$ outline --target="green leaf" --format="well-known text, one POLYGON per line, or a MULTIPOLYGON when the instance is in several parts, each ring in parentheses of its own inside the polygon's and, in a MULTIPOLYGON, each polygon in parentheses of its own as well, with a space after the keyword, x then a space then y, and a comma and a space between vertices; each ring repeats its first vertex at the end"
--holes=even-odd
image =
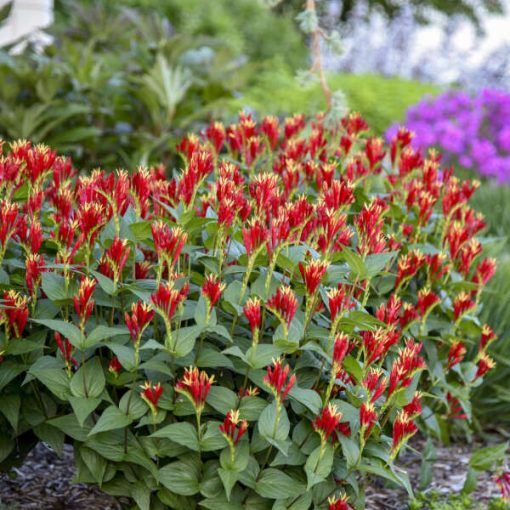
POLYGON ((246 358, 251 367, 256 369, 265 367, 271 364, 273 358, 278 358, 282 354, 283 350, 282 348, 272 344, 259 344, 255 351, 253 347, 250 347, 246 353, 246 358))
POLYGON ((42 423, 34 427, 34 432, 39 439, 49 445, 55 452, 60 458, 63 453, 64 442, 65 438, 65 433, 57 428, 58 427, 53 426, 48 423, 42 423))
POLYGON ((79 450, 81 458, 87 467, 97 483, 101 486, 106 471, 107 465, 106 459, 93 450, 82 445, 79 450))
POLYGON ((201 293, 195 309, 194 317, 195 321, 199 327, 204 328, 208 323, 208 310, 209 306, 202 294, 201 293))
POLYGON ((0 390, 1 390, 21 373, 25 370, 25 367, 21 364, 8 360, 0 364, 0 390))
POLYGON ((121 428, 125 427, 131 424, 133 420, 119 409, 117 406, 112 405, 104 411, 99 419, 96 424, 90 432, 89 435, 93 435, 98 433, 121 428))
POLYGON ((50 319, 33 319, 33 322, 40 324, 54 331, 58 332, 68 339, 73 346, 80 349, 84 340, 82 335, 80 331, 74 324, 60 320, 50 319))
POLYGON ((368 255, 365 260, 366 273, 364 274, 364 278, 371 278, 375 276, 384 270, 387 265, 392 263, 398 252, 388 252, 386 253, 381 253, 368 255))
POLYGON ((389 466, 381 464, 377 464, 374 462, 370 463, 366 462, 359 465, 358 469, 361 471, 373 474, 389 480, 398 485, 405 488, 410 498, 414 497, 413 496, 413 492, 407 473, 395 473, 389 466))
POLYGON ((90 348, 96 345, 103 340, 109 338, 121 335, 125 335, 129 334, 128 328, 122 327, 108 327, 103 325, 99 325, 93 330, 88 334, 83 344, 83 349, 90 348))
POLYGON ((91 273, 97 280, 99 285, 104 292, 110 296, 114 294, 115 288, 114 281, 97 271, 92 271, 91 269, 91 273))
POLYGON ((483 471, 490 470, 504 462, 506 452, 509 447, 509 443, 505 442, 495 446, 478 449, 472 456, 469 463, 472 468, 478 471, 483 471))
POLYGON ((28 373, 37 379, 61 400, 67 400, 69 393, 69 380, 66 373, 63 369, 50 368, 46 369, 40 369, 34 368, 34 364, 28 373))
POLYGON ((65 281, 64 277, 55 272, 46 271, 41 274, 41 285, 42 289, 48 298, 54 302, 60 302, 64 301, 69 300, 74 293, 75 289, 68 289, 72 292, 65 292, 65 281))
POLYGON ((170 439, 176 443, 195 451, 200 451, 200 447, 198 439, 196 427, 187 422, 182 422, 178 423, 172 423, 153 433, 151 437, 170 439))
POLYGON ((308 408, 311 412, 315 414, 319 414, 322 407, 322 401, 319 395, 316 391, 308 389, 300 388, 295 385, 290 389, 289 396, 301 404, 308 408))
POLYGON ((260 416, 258 423, 258 428, 261 435, 264 439, 277 441, 281 442, 286 440, 289 434, 290 428, 290 424, 285 407, 282 404, 279 420, 277 414, 277 405, 275 400, 270 404, 268 404, 260 416))
POLYGON ((105 387, 105 376, 99 358, 92 358, 82 365, 79 369, 73 376, 70 383, 70 389, 73 396, 78 397, 96 399, 101 395, 105 387))
POLYGON ((200 489, 199 483, 200 469, 200 462, 195 459, 184 458, 183 460, 171 463, 163 467, 159 472, 159 482, 173 493, 184 496, 192 496, 198 493, 200 489))
POLYGON ((347 263, 351 269, 354 274, 360 276, 360 278, 364 276, 366 269, 364 262, 360 255, 354 251, 346 247, 342 250, 341 255, 347 263))
POLYGON ((324 446, 319 446, 311 453, 306 462, 305 467, 305 471, 307 475, 307 482, 308 480, 307 491, 308 491, 314 486, 323 481, 328 477, 332 469, 334 457, 334 449, 329 443, 325 443, 324 446))
POLYGON ((238 397, 233 391, 227 388, 220 386, 213 385, 210 389, 209 393, 207 397, 207 404, 220 413, 226 415, 229 410, 236 409, 238 397))
POLYGON ((263 471, 256 485, 255 490, 259 495, 266 498, 279 499, 294 497, 298 496, 304 493, 306 489, 306 485, 286 474, 284 472, 274 468, 268 468, 263 471))
POLYGON ((201 326, 192 326, 188 327, 184 327, 172 333, 175 347, 175 355, 178 357, 183 357, 190 353, 193 349, 196 341, 202 330, 201 326))
POLYGON ((91 428, 89 424, 86 424, 83 426, 80 425, 75 415, 73 414, 63 416, 59 417, 49 420, 48 423, 61 430, 68 436, 75 440, 80 442, 84 442, 87 440, 87 436, 91 428))
POLYGON ((150 510, 150 506, 151 492, 150 490, 143 481, 138 481, 132 486, 131 491, 131 497, 133 498, 140 510, 150 510))
POLYGON ((267 401, 259 397, 244 396, 242 399, 239 407, 241 419, 245 419, 249 421, 255 421, 259 419, 260 415, 267 405, 267 401))
POLYGON ((12 395, 8 395, 2 396, 0 408, 0 412, 4 415, 14 430, 17 431, 20 411, 21 400, 19 395, 14 394, 12 395))
POLYGON ((87 418, 97 407, 102 400, 99 398, 92 398, 78 397, 70 396, 68 399, 79 423, 82 427, 87 418))
POLYGON ((358 443, 352 439, 341 434, 339 434, 339 440, 342 447, 342 451, 346 459, 347 463, 347 467, 350 469, 356 466, 360 459, 360 451, 358 443))
POLYGON ((200 449, 203 451, 213 451, 225 448, 228 445, 220 430, 221 422, 217 421, 208 421, 206 425, 206 430, 200 442, 200 449))
POLYGON ((218 473, 225 489, 226 496, 228 501, 230 502, 231 492, 239 477, 239 473, 235 471, 221 468, 218 471, 218 473))

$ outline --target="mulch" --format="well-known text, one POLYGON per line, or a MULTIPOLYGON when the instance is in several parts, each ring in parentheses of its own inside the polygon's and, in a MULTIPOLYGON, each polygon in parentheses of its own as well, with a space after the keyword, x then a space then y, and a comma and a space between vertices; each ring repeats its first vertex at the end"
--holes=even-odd
MULTIPOLYGON (((95 487, 82 484, 73 484, 72 479, 74 475, 72 447, 65 446, 63 458, 58 458, 51 449, 40 443, 29 455, 22 466, 13 470, 9 475, 5 474, 0 475, 0 510, 121 510, 122 507, 118 501, 102 493, 95 487)), ((466 476, 472 446, 465 444, 457 444, 448 446, 436 446, 432 483, 424 492, 432 491, 447 496, 461 491, 466 476)), ((378 478, 367 488, 366 503, 367 510, 407 510, 407 493, 401 489, 389 486, 378 478)), ((412 486, 418 489, 420 481, 421 452, 425 443, 419 439, 412 442, 415 452, 408 450, 398 463, 409 472, 412 486)), ((479 480, 478 487, 472 498, 477 502, 476 509, 484 510, 492 498, 499 497, 499 491, 490 474, 482 474, 479 480)))

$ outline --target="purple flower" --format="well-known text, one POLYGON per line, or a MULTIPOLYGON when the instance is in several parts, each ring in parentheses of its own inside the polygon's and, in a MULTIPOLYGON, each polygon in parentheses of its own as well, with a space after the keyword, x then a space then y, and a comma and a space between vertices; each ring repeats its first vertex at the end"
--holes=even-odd
MULTIPOLYGON (((449 164, 454 163, 477 171, 483 176, 496 179, 500 182, 510 182, 510 94, 501 90, 485 89, 474 96, 462 91, 448 91, 435 98, 426 98, 408 109, 404 125, 416 134, 412 146, 422 150, 435 145, 444 155, 445 162, 449 164)), ((392 126, 385 135, 390 139, 399 126, 392 126)))

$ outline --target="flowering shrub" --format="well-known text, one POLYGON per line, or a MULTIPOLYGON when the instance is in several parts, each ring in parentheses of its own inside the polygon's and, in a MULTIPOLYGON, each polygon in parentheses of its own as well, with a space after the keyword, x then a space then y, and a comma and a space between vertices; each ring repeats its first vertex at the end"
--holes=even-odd
POLYGON ((485 351, 496 335, 477 320, 480 292, 495 270, 494 261, 484 257, 478 235, 485 223, 467 204, 477 184, 458 181, 449 170, 440 171, 436 155, 424 156, 410 147, 411 134, 401 129, 388 147, 370 134, 364 120, 353 113, 334 128, 325 128, 321 115, 309 125, 298 115, 281 122, 268 116, 258 124, 244 114, 235 125, 211 124, 200 136, 190 135, 178 143, 184 168, 166 179, 162 167, 77 176, 70 161, 43 147, 20 141, 4 147, 0 168, 0 280, 3 292, 0 345, 0 459, 6 466, 20 458, 37 438, 60 451, 64 441, 74 442, 78 481, 98 484, 106 493, 131 497, 140 508, 246 508, 362 508, 362 478, 376 474, 411 489, 404 473, 392 465, 407 441, 418 429, 444 437, 450 424, 470 419, 469 392, 495 364, 485 351))
MULTIPOLYGON (((486 89, 474 96, 462 91, 450 91, 432 99, 425 99, 408 110, 405 125, 416 134, 413 143, 413 147, 423 149, 433 145, 437 146, 447 157, 448 161, 479 172, 482 176, 494 178, 501 182, 510 182, 510 94, 497 90, 486 89)), ((390 138, 398 128, 393 126, 387 133, 390 138)))

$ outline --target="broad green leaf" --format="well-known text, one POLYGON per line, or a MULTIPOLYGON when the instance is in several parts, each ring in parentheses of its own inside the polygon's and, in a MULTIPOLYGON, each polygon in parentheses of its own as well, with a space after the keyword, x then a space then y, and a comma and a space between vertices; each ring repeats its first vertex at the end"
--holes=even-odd
POLYGON ((306 462, 305 467, 305 471, 307 475, 307 482, 308 480, 307 491, 308 491, 314 486, 323 481, 330 475, 332 469, 334 457, 334 449, 327 441, 323 446, 319 446, 311 453, 306 462))
POLYGON ((189 327, 183 327, 176 331, 172 332, 175 349, 175 355, 178 357, 183 357, 190 353, 193 349, 196 341, 202 330, 201 326, 191 326, 189 327))
POLYGON ((267 440, 281 441, 285 441, 289 434, 290 428, 290 424, 286 410, 283 404, 281 407, 280 416, 278 417, 276 400, 269 404, 268 404, 261 414, 258 423, 258 428, 261 436, 267 440))
POLYGON ((207 404, 209 405, 221 414, 226 415, 229 410, 236 409, 238 399, 236 394, 231 390, 227 388, 220 386, 213 385, 210 389, 209 393, 207 397, 207 404))
POLYGON ((474 469, 480 471, 484 471, 494 469, 494 467, 503 463, 507 451, 510 443, 506 442, 492 447, 481 448, 474 452, 469 462, 470 466, 474 469))
POLYGON ((306 489, 306 485, 286 474, 282 471, 274 468, 266 468, 261 474, 259 479, 256 484, 255 491, 261 496, 266 498, 279 499, 294 497, 298 496, 304 493, 306 489))
POLYGON ((91 398, 70 396, 68 399, 80 426, 82 426, 87 418, 97 407, 100 404, 101 400, 100 398, 91 398))
POLYGON ((200 471, 200 463, 194 459, 183 458, 185 459, 171 463, 163 467, 159 472, 159 482, 173 493, 184 496, 192 496, 198 493, 200 489, 199 483, 200 471))
POLYGON ((119 409, 119 408, 113 405, 105 409, 95 425, 90 432, 89 435, 93 435, 98 433, 125 427, 131 424, 133 420, 119 409))
POLYGON ((92 358, 82 365, 73 376, 70 383, 70 389, 73 396, 78 397, 96 399, 101 395, 105 387, 105 376, 99 358, 92 358))
POLYGON ((72 345, 80 350, 83 342, 83 337, 80 331, 74 324, 60 320, 50 319, 33 319, 33 321, 59 333, 69 340, 72 345))
POLYGON ((199 451, 200 447, 198 439, 196 427, 187 422, 179 422, 170 424, 155 432, 150 436, 153 437, 170 439, 176 443, 195 451, 199 451))
POLYGON ((100 342, 105 339, 110 338, 121 335, 125 335, 129 334, 128 328, 122 327, 108 327, 103 325, 99 325, 93 330, 88 334, 83 344, 83 348, 88 348, 92 347, 96 345, 100 342))

